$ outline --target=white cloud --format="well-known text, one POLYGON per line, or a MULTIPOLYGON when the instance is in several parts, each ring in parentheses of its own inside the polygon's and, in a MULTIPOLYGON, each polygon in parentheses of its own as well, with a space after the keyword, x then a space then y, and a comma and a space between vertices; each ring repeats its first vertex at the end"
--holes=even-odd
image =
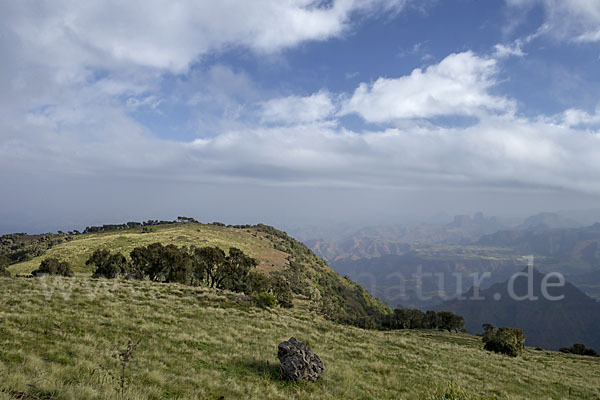
POLYGON ((596 0, 507 0, 507 4, 512 7, 518 8, 521 12, 530 8, 536 5, 540 5, 544 8, 545 14, 545 21, 539 31, 540 34, 550 35, 559 40, 567 40, 581 42, 596 42, 600 41, 600 2, 596 0))
POLYGON ((135 65, 182 72, 200 56, 234 46, 244 46, 258 52, 274 52, 311 40, 324 40, 341 35, 351 28, 351 17, 357 13, 378 13, 401 9, 407 0, 337 0, 329 7, 317 6, 313 0, 193 1, 166 2, 157 0, 106 1, 92 0, 88 1, 58 0, 43 4, 30 0, 6 3, 0 21, 7 28, 14 32, 23 45, 36 53, 39 62, 59 67, 69 67, 85 65, 101 66, 113 69, 135 65))
MULTIPOLYGON (((315 8, 313 0, 275 0, 160 3, 156 1, 103 2, 58 0, 42 3, 25 0, 6 4, 0 17, 0 47, 3 57, 0 69, 0 176, 2 183, 19 174, 65 176, 79 175, 112 178, 127 176, 152 184, 160 180, 196 182, 258 182, 269 185, 290 185, 363 187, 492 186, 539 186, 600 194, 599 133, 583 132, 572 127, 597 123, 599 114, 568 109, 559 120, 518 119, 513 113, 514 101, 491 93, 499 74, 497 61, 468 52, 448 56, 439 63, 398 78, 380 78, 371 84, 362 83, 347 100, 323 90, 305 97, 295 95, 263 101, 245 72, 222 65, 186 71, 191 63, 206 55, 239 45, 255 52, 276 52, 309 40, 322 40, 343 35, 350 28, 353 14, 400 10, 405 2, 386 0, 338 0, 331 7, 315 8), (129 114, 140 107, 160 108, 164 101, 163 73, 188 71, 185 76, 173 78, 172 96, 196 112, 207 136, 193 141, 158 139, 129 114), (406 122, 402 128, 356 133, 335 124, 336 110, 343 108, 340 115, 355 113, 372 123, 450 115, 476 116, 480 120, 469 128, 446 128, 406 122), (260 120, 279 126, 257 126, 252 118, 228 125, 247 103, 260 104, 260 120)), ((506 54, 520 48, 496 48, 506 54)))
POLYGON ((398 128, 358 133, 331 125, 316 123, 302 123, 271 127, 248 126, 212 137, 183 142, 151 138, 134 122, 121 114, 98 108, 103 121, 90 121, 102 135, 84 137, 69 129, 56 134, 51 121, 41 119, 28 122, 28 131, 36 131, 0 145, 0 171, 29 171, 41 174, 50 172, 58 176, 73 174, 118 177, 126 176, 153 181, 159 179, 192 182, 246 183, 282 186, 344 187, 361 188, 468 188, 545 188, 600 195, 600 160, 597 156, 600 145, 600 131, 582 131, 551 121, 520 118, 510 115, 483 115, 477 124, 466 128, 449 128, 414 125, 398 128), (34 133, 37 140, 29 140, 34 133))
POLYGON ((424 70, 415 68, 410 75, 394 79, 380 78, 370 85, 362 83, 342 108, 342 114, 357 113, 367 121, 380 123, 406 118, 427 118, 439 116, 456 115, 475 116, 486 110, 501 112, 510 112, 515 105, 508 99, 490 94, 489 89, 496 83, 495 76, 497 72, 496 60, 489 58, 482 58, 469 51, 448 56, 438 64, 430 66, 424 70))
POLYGON ((514 43, 506 45, 504 44, 496 44, 494 47, 494 58, 499 59, 511 56, 515 56, 520 57, 527 55, 522 49, 522 43, 520 40, 516 40, 514 43))
POLYGON ((289 185, 364 187, 455 187, 482 186, 511 188, 518 187, 563 189, 600 194, 600 159, 596 156, 600 145, 600 136, 596 134, 585 134, 561 125, 506 116, 487 116, 476 125, 468 128, 410 128, 368 132, 360 134, 346 130, 312 124, 270 128, 258 128, 230 132, 212 139, 199 140, 189 145, 186 151, 202 164, 200 170, 232 179, 289 185))
POLYGON ((566 110, 554 118, 558 122, 570 127, 591 127, 600 125, 600 103, 596 108, 595 112, 591 114, 583 110, 571 108, 566 110))
POLYGON ((335 110, 335 106, 332 101, 330 94, 324 91, 321 91, 305 97, 295 96, 291 96, 273 99, 267 101, 262 104, 262 120, 266 122, 297 123, 301 123, 321 121, 331 116, 335 110))

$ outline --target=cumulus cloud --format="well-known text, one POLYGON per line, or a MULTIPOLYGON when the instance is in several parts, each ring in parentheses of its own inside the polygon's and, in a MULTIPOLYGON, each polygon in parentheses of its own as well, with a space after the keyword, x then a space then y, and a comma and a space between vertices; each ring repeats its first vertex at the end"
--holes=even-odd
POLYGON ((571 108, 566 110, 554 118, 556 120, 561 123, 570 127, 589 127, 600 126, 600 105, 598 105, 593 113, 589 113, 583 110, 571 108))
POLYGON ((490 94, 489 89, 496 83, 497 63, 496 59, 481 57, 470 51, 449 55, 438 64, 429 66, 424 70, 417 67, 410 75, 394 79, 380 78, 371 84, 361 83, 342 108, 342 114, 357 113, 368 122, 383 123, 405 118, 425 118, 452 115, 477 116, 484 110, 507 112, 513 108, 513 103, 506 98, 490 94))
POLYGON ((557 39, 581 42, 596 42, 600 41, 600 2, 593 0, 507 0, 507 3, 510 7, 517 8, 521 11, 529 9, 536 5, 540 5, 544 8, 545 16, 545 21, 538 33, 552 36, 557 39))
POLYGON ((262 120, 266 122, 295 123, 301 123, 321 121, 332 115, 336 107, 333 103, 330 94, 324 91, 320 91, 309 96, 302 97, 298 96, 291 96, 272 99, 267 101, 262 104, 262 120))
POLYGON ((274 52, 311 40, 324 40, 342 35, 350 28, 351 17, 358 13, 376 13, 402 9, 407 0, 337 0, 326 6, 312 0, 267 0, 243 1, 225 0, 214 2, 188 0, 175 2, 166 2, 157 0, 105 1, 92 1, 59 0, 47 3, 25 0, 4 4, 1 23, 16 34, 24 46, 36 52, 40 60, 55 66, 90 65, 112 68, 123 68, 131 65, 158 68, 176 72, 184 71, 193 61, 207 53, 221 50, 234 46, 244 46, 259 52, 274 52))
MULTIPOLYGON (((378 0, 340 0, 328 3, 305 0, 276 0, 201 2, 80 2, 61 0, 44 4, 25 0, 6 4, 0 17, 0 47, 3 57, 0 73, 0 181, 19 181, 23 176, 56 177, 104 177, 109 181, 123 177, 152 184, 161 180, 191 184, 243 182, 277 186, 305 186, 369 188, 438 187, 540 187, 600 194, 599 113, 572 109, 551 118, 518 118, 514 100, 493 93, 499 79, 499 57, 520 52, 520 46, 498 45, 493 59, 469 51, 450 55, 438 63, 397 78, 382 77, 371 83, 362 83, 350 94, 317 91, 307 96, 293 95, 266 100, 243 70, 219 64, 188 69, 198 58, 240 45, 254 52, 276 52, 309 40, 321 40, 342 35, 350 28, 353 14, 400 10, 406 1, 378 0), (195 116, 197 139, 157 137, 131 114, 146 109, 158 111, 168 101, 186 105, 184 123, 195 116), (393 129, 375 128, 358 133, 340 123, 339 117, 355 113, 366 121, 383 124, 404 121, 393 129), (470 127, 441 127, 414 120, 456 115, 478 117, 470 127), (257 113, 255 117, 247 117, 249 103, 257 113), (172 86, 167 90, 163 87, 166 78, 172 86)), ((26 187, 10 191, 17 198, 30 198, 26 187)))

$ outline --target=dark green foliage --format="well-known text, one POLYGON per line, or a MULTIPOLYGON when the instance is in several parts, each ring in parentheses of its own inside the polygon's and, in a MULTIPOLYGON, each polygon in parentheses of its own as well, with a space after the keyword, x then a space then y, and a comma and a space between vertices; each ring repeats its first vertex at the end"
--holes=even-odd
POLYGON ((118 253, 110 254, 109 250, 101 249, 97 249, 86 262, 86 265, 93 265, 97 267, 93 275, 94 278, 105 277, 103 278, 113 279, 128 272, 128 264, 126 259, 122 254, 118 253))
POLYGON ((185 248, 181 249, 174 245, 171 244, 163 247, 160 257, 161 257, 164 270, 165 281, 190 285, 192 282, 192 260, 185 248))
POLYGON ((268 292, 260 292, 258 293, 252 293, 250 296, 256 305, 262 308, 271 308, 276 306, 277 302, 275 297, 272 293, 268 292))
POLYGON ((69 263, 65 261, 61 261, 54 257, 50 257, 45 259, 41 262, 40 267, 36 270, 32 272, 32 276, 55 275, 69 277, 75 276, 71 269, 69 263))
POLYGON ((269 276, 259 272, 251 271, 248 275, 246 281, 246 287, 244 291, 246 293, 253 293, 268 292, 271 287, 271 280, 269 276))
POLYGON ((10 272, 6 269, 7 267, 11 262, 10 258, 2 254, 0 254, 0 276, 10 276, 10 272))
POLYGON ((35 235, 28 235, 24 233, 13 233, 0 236, 0 254, 6 256, 11 260, 11 264, 24 261, 27 261, 44 254, 48 249, 69 239, 70 236, 62 234, 53 234, 51 233, 35 235))
POLYGON ((285 277, 280 274, 273 274, 271 277, 271 285, 273 294, 276 299, 278 304, 282 307, 287 308, 293 308, 293 295, 290 286, 285 277))
POLYGON ((247 291, 248 287, 248 276, 252 269, 256 267, 258 261, 246 255, 240 250, 233 247, 229 249, 229 254, 225 255, 224 251, 217 247, 203 247, 201 248, 193 248, 191 254, 193 277, 193 281, 197 284, 204 283, 208 286, 214 288, 225 289, 238 292, 247 291))
POLYGON ((591 348, 587 348, 584 344, 575 344, 568 348, 560 348, 559 351, 565 353, 569 353, 579 355, 598 357, 599 355, 595 350, 591 348))
POLYGON ((518 328, 512 328, 504 327, 496 328, 489 324, 483 325, 484 330, 483 341, 485 350, 491 351, 515 357, 521 354, 524 348, 525 338, 526 338, 522 330, 518 328))
MULTIPOLYGON (((174 245, 163 246, 159 243, 154 243, 144 247, 135 248, 130 254, 131 258, 129 275, 135 278, 140 279, 147 277, 151 280, 161 282, 175 282, 190 285, 205 285, 212 288, 248 293, 261 306, 270 307, 276 304, 288 308, 293 307, 293 296, 288 280, 281 274, 274 274, 270 276, 251 271, 257 266, 257 261, 245 254, 239 249, 232 247, 227 255, 219 247, 179 248, 174 245), (275 303, 271 305, 271 298, 275 303)), ((108 272, 114 272, 115 277, 119 272, 114 271, 109 262, 111 256, 104 250, 97 250, 87 262, 99 265, 109 265, 108 272)))
POLYGON ((246 282, 249 272, 258 265, 257 260, 246 255, 239 249, 232 247, 229 250, 229 254, 222 265, 222 271, 219 275, 219 279, 217 283, 217 287, 238 292, 244 291, 246 287, 246 282))
POLYGON ((174 282, 186 284, 192 284, 194 271, 194 267, 192 258, 185 248, 181 249, 174 245, 170 245, 164 246, 160 243, 154 243, 144 247, 135 248, 130 254, 131 260, 131 270, 134 277, 147 276, 150 280, 160 282, 174 282))
POLYGON ((384 315, 381 326, 385 329, 442 329, 450 331, 454 330, 458 330, 462 328, 464 324, 464 319, 460 316, 454 314, 450 312, 442 312, 428 311, 425 313, 417 309, 395 309, 393 313, 384 315))
POLYGON ((426 329, 435 329, 439 327, 439 317, 437 313, 434 311, 430 310, 425 313, 423 320, 423 328, 426 329))
POLYGON ((203 247, 193 249, 193 256, 192 256, 194 276, 199 281, 204 281, 209 287, 213 288, 217 287, 221 288, 221 283, 226 279, 225 268, 225 264, 227 260, 224 251, 217 247, 203 247))
POLYGON ((121 224, 107 224, 100 226, 92 226, 86 227, 83 233, 91 233, 108 232, 112 231, 132 229, 142 227, 148 227, 160 225, 172 224, 178 221, 167 221, 149 220, 141 223, 139 222, 129 222, 121 224))
POLYGON ((464 328, 464 318, 451 312, 446 311, 442 311, 437 313, 438 321, 438 325, 440 329, 444 329, 450 331, 454 330, 456 331, 460 330, 464 328))

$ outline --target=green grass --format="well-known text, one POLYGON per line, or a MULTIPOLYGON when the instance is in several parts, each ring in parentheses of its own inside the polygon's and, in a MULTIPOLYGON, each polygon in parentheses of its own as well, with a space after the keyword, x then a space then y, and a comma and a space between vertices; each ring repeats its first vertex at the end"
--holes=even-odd
POLYGON ((111 356, 125 347, 128 339, 142 340, 128 367, 127 394, 128 399, 237 399, 409 399, 432 398, 434 392, 455 384, 475 398, 495 395, 499 398, 522 399, 600 399, 600 359, 529 349, 518 359, 483 351, 480 338, 468 335, 429 331, 378 332, 338 325, 313 314, 296 310, 262 310, 251 306, 242 295, 172 284, 158 284, 141 281, 104 281, 79 277, 56 281, 52 279, 0 278, 0 399, 116 399, 116 382, 110 375, 118 375, 118 362, 111 356), (277 355, 277 344, 291 336, 307 341, 324 361, 325 373, 315 384, 296 384, 281 379, 277 355), (59 282, 71 291, 67 299, 57 289, 50 298, 47 290, 59 282))
POLYGON ((226 251, 231 247, 236 247, 260 261, 259 269, 269 270, 282 268, 286 263, 287 254, 273 248, 271 242, 265 238, 265 234, 253 230, 237 229, 196 223, 180 224, 154 226, 155 231, 150 233, 142 233, 141 229, 136 229, 79 235, 73 236, 74 240, 60 244, 50 249, 43 255, 28 261, 10 265, 9 270, 14 274, 27 274, 38 268, 42 259, 49 257, 57 257, 70 263, 76 273, 83 274, 88 274, 92 272, 91 268, 85 265, 85 261, 96 249, 105 248, 113 252, 120 252, 128 257, 130 252, 136 247, 143 246, 156 242, 181 246, 218 246, 226 251))

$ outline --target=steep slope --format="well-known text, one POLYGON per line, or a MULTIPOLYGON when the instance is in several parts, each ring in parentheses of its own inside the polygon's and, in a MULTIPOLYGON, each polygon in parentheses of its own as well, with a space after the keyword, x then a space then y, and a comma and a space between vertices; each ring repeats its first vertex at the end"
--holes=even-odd
POLYGON ((430 331, 405 331, 379 332, 336 324, 310 312, 279 309, 268 311, 250 307, 242 295, 174 284, 160 284, 143 281, 96 281, 79 277, 63 280, 65 291, 61 291, 56 281, 20 278, 0 278, 0 400, 29 399, 117 399, 115 388, 119 387, 120 367, 113 355, 125 349, 128 339, 140 341, 126 370, 125 392, 128 399, 245 399, 433 399, 430 393, 455 381, 476 399, 496 394, 498 399, 598 398, 600 394, 600 359, 527 349, 522 357, 512 358, 484 351, 480 338, 468 335, 430 331), (307 342, 324 361, 325 373, 315 384, 295 384, 281 379, 276 345, 291 336, 307 342), (56 288, 52 296, 48 296, 50 287, 56 288))
POLYGON ((9 270, 15 274, 27 274, 36 269, 44 258, 54 256, 67 261, 72 265, 75 272, 80 275, 91 275, 91 267, 84 265, 87 258, 97 249, 105 248, 113 252, 119 252, 128 257, 130 252, 136 247, 143 246, 156 242, 181 246, 217 246, 226 251, 231 247, 237 247, 259 261, 258 270, 267 274, 277 271, 283 273, 296 296, 297 304, 304 305, 317 310, 333 320, 361 326, 373 326, 379 314, 389 312, 389 308, 371 296, 359 285, 338 275, 327 264, 304 245, 281 231, 266 225, 225 226, 221 224, 202 224, 193 222, 156 225, 149 230, 140 226, 128 229, 121 229, 113 231, 68 235, 68 239, 54 245, 41 255, 30 260, 10 265, 9 270))
MULTIPOLYGON (((544 297, 541 287, 545 275, 533 268, 532 277, 533 296, 538 300, 520 300, 512 298, 509 291, 509 281, 498 283, 479 293, 483 300, 473 300, 474 294, 472 288, 463 297, 468 300, 455 299, 442 304, 436 309, 451 311, 463 316, 466 322, 466 329, 473 333, 481 332, 483 324, 487 323, 497 326, 505 326, 522 328, 527 336, 526 345, 553 349, 570 346, 575 343, 584 343, 589 347, 600 350, 600 303, 592 299, 568 282, 562 287, 548 287, 548 294, 553 297, 565 296, 559 300, 544 297)), ((518 296, 525 296, 528 292, 528 280, 523 276, 514 279, 514 293, 518 296)), ((555 278, 548 282, 556 282, 555 278)))

